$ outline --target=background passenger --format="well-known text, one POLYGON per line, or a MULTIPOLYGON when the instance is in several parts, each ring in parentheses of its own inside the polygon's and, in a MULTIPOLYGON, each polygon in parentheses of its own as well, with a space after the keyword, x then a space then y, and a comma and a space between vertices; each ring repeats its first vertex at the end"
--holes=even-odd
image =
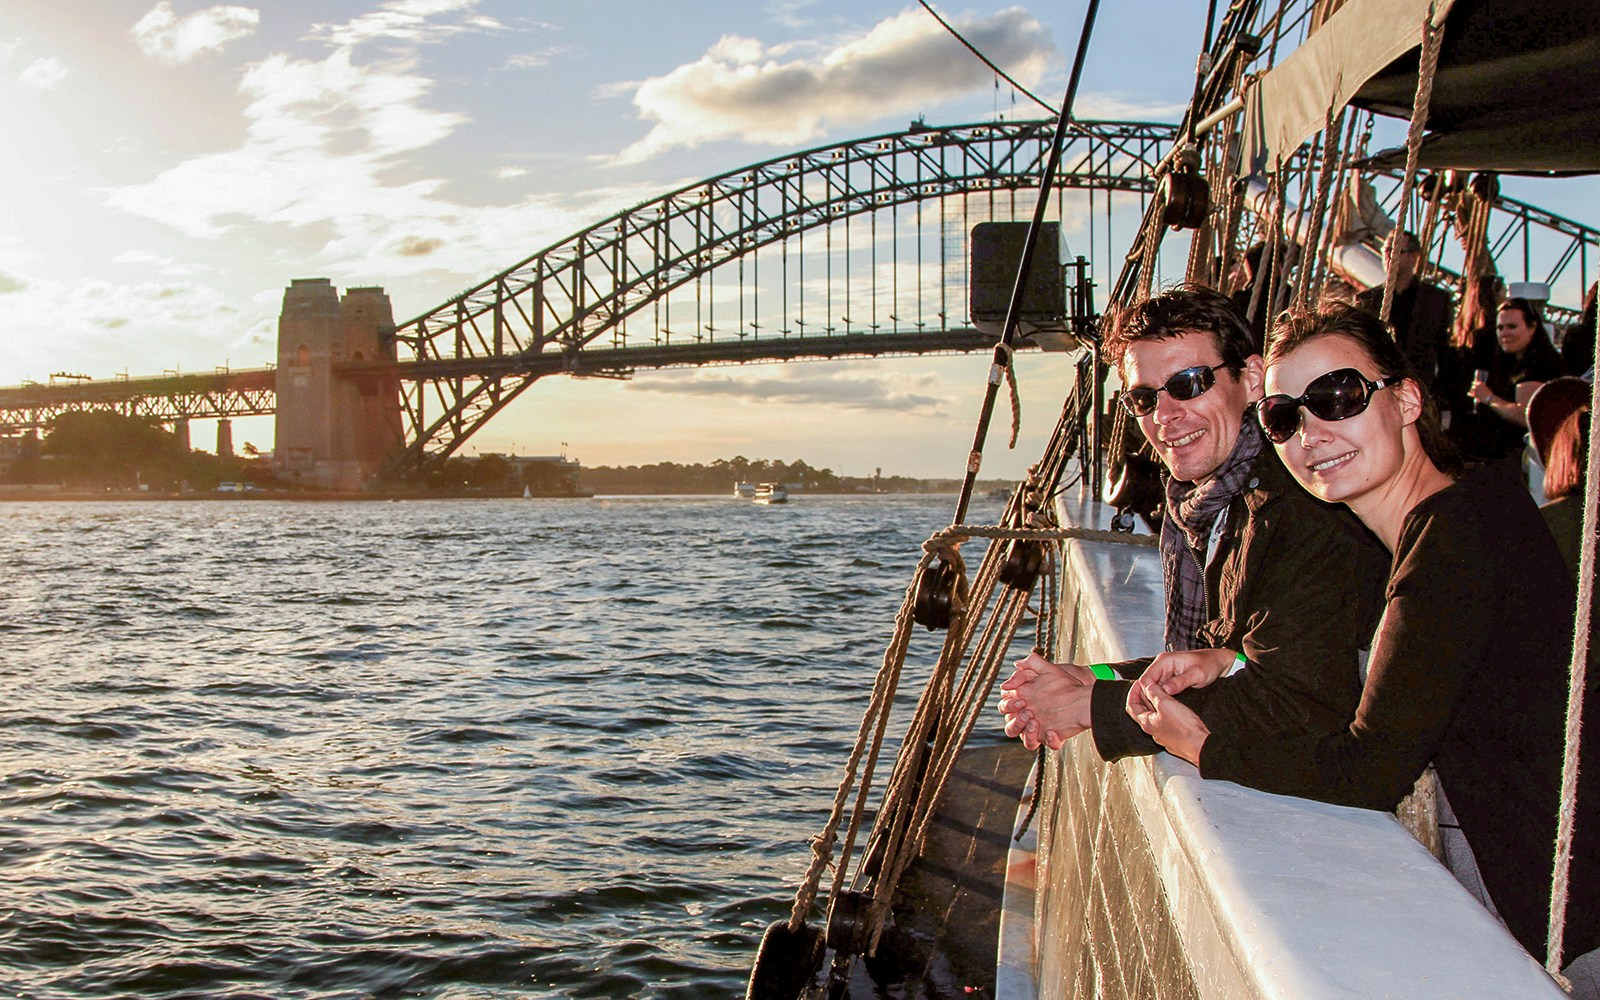
POLYGON ((1600 320, 1600 313, 1597 309, 1597 295, 1600 291, 1600 281, 1591 284, 1584 297, 1578 322, 1566 329, 1561 342, 1561 355, 1565 369, 1570 374, 1579 375, 1593 368, 1597 330, 1597 324, 1600 320))
POLYGON ((1482 430, 1476 425, 1483 420, 1497 420, 1486 411, 1480 412, 1470 393, 1475 371, 1487 368, 1497 344, 1496 320, 1505 285, 1498 275, 1486 274, 1470 278, 1464 283, 1461 305, 1454 322, 1449 344, 1441 356, 1434 397, 1440 407, 1444 425, 1452 441, 1466 453, 1473 453, 1472 445, 1482 430))
MULTIPOLYGON (((1384 253, 1386 270, 1395 270, 1394 293, 1389 323, 1408 363, 1430 389, 1439 372, 1441 358, 1448 351, 1453 319, 1453 309, 1449 293, 1435 284, 1420 280, 1419 275, 1425 262, 1422 245, 1416 234, 1406 230, 1393 230, 1385 240, 1384 253)), ((1360 293, 1357 304, 1376 316, 1380 313, 1385 286, 1381 285, 1360 293)))
POLYGON ((1530 435, 1544 467, 1544 493, 1547 499, 1541 510, 1565 561, 1576 580, 1583 518, 1585 470, 1589 447, 1590 415, 1592 385, 1582 379, 1563 377, 1548 382, 1533 394, 1527 406, 1530 435))
POLYGON ((1476 458, 1488 460, 1519 453, 1522 449, 1527 420, 1525 410, 1529 398, 1543 383, 1564 374, 1561 359, 1544 328, 1537 308, 1526 299, 1512 298, 1501 306, 1497 323, 1497 346, 1489 360, 1486 379, 1474 379, 1470 391, 1472 397, 1498 420, 1485 420, 1476 458))

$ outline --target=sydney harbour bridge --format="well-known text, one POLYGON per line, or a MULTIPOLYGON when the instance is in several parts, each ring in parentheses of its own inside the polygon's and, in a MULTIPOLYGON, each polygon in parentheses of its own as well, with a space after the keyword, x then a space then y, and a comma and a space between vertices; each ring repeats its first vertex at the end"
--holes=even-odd
MULTIPOLYGON (((969 237, 976 223, 1028 218, 1053 138, 1054 121, 1019 121, 940 127, 914 123, 904 131, 844 142, 762 162, 687 186, 611 216, 529 256, 422 314, 395 324, 381 289, 350 289, 342 318, 328 283, 295 281, 286 294, 277 366, 262 369, 110 379, 66 378, 0 390, 0 435, 37 431, 68 410, 103 409, 153 418, 185 430, 189 420, 277 414, 279 459, 286 455, 286 421, 297 400, 316 398, 298 415, 307 461, 319 450, 361 455, 360 483, 398 478, 434 468, 539 378, 550 375, 626 377, 642 369, 805 359, 900 356, 990 349, 997 337, 975 326, 968 299, 969 237), (310 306, 307 296, 321 300, 324 331, 365 325, 370 345, 354 349, 336 332, 331 350, 293 341, 307 335, 290 308, 310 306), (340 444, 328 426, 351 420, 368 425, 340 444), (343 394, 352 406, 327 403, 343 394)), ((1114 274, 1177 131, 1171 124, 1079 120, 1067 132, 1050 215, 1075 237, 1067 252, 1098 260, 1098 274, 1114 274)), ((1600 246, 1599 232, 1502 197, 1493 239, 1497 251, 1526 250, 1533 236, 1556 243, 1551 271, 1523 277, 1553 282, 1570 266, 1588 279, 1590 246, 1600 246)))

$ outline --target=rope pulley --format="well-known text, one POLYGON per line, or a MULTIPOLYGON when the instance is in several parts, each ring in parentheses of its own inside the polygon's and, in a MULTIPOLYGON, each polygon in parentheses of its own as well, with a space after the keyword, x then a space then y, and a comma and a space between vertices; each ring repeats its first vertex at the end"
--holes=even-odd
POLYGON ((1197 229, 1204 224, 1210 212, 1210 191, 1208 182, 1199 174, 1199 153, 1189 146, 1175 157, 1173 167, 1161 177, 1157 196, 1163 206, 1161 222, 1174 230, 1197 229))
POLYGON ((1041 542, 1014 538, 1007 544, 1007 551, 998 573, 1000 581, 1019 590, 1031 590, 1037 579, 1045 559, 1045 545, 1041 542))
POLYGON ((1133 531, 1134 515, 1141 516, 1153 529, 1164 498, 1157 462, 1137 451, 1125 454, 1120 475, 1112 486, 1106 499, 1118 512, 1112 523, 1113 531, 1133 531))
POLYGON ((837 953, 848 955, 860 955, 867 952, 872 943, 872 932, 870 914, 872 899, 868 893, 855 890, 846 890, 835 895, 829 908, 826 936, 826 945, 837 953))
POLYGON ((966 602, 968 584, 958 558, 953 560, 941 552, 920 577, 913 607, 913 620, 930 631, 947 629, 966 602))
POLYGON ((1454 170, 1445 170, 1432 173, 1419 182, 1419 195, 1427 201, 1435 201, 1460 194, 1467 186, 1467 179, 1464 173, 1454 170))
POLYGON ((821 967, 824 956, 824 933, 819 929, 802 922, 798 929, 791 928, 787 919, 772 922, 765 930, 747 987, 746 1000, 792 1000, 801 995, 821 967))

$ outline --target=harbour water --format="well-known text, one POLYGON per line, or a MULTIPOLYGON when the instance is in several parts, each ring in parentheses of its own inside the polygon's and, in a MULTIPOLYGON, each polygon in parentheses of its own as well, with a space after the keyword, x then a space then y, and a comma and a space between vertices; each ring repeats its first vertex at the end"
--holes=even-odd
MULTIPOLYGON (((739 997, 763 926, 786 915, 810 839, 823 822, 922 539, 949 520, 954 497, 800 497, 780 508, 716 498, 327 503, 243 501, 0 504, 6 551, 0 566, 0 721, 0 995, 34 998, 739 997)), ((912 654, 928 662, 938 636, 921 634, 912 654)))

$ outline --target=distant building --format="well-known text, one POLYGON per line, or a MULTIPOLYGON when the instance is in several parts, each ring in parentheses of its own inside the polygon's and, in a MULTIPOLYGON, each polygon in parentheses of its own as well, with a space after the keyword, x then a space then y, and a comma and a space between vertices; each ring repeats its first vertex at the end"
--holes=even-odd
POLYGON ((592 495, 580 487, 581 463, 575 459, 570 459, 563 455, 551 456, 513 456, 506 457, 512 469, 515 482, 532 496, 569 497, 592 495))
POLYGON ((403 445, 403 427, 398 378, 392 373, 359 369, 359 365, 396 361, 392 305, 381 287, 347 288, 343 298, 326 278, 295 279, 285 292, 279 323, 274 470, 281 480, 321 489, 354 491, 362 488, 403 445))

